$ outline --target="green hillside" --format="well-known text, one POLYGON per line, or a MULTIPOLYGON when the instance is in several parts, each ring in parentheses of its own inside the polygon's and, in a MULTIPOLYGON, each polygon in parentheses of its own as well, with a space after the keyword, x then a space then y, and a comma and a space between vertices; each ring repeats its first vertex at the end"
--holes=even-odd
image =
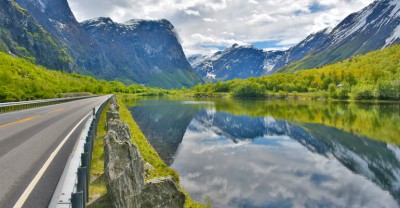
POLYGON ((15 101, 35 99, 52 98, 58 96, 62 93, 79 92, 88 92, 96 94, 117 93, 133 93, 158 94, 166 91, 163 90, 147 88, 140 85, 135 85, 135 84, 127 86, 120 82, 115 81, 109 82, 103 80, 99 80, 92 77, 51 70, 33 64, 25 59, 13 57, 5 53, 0 52, 0 102, 11 101, 15 101))
POLYGON ((196 96, 215 96, 220 93, 224 94, 228 93, 234 97, 262 97, 267 95, 267 94, 284 98, 291 93, 295 96, 305 94, 317 98, 323 97, 324 98, 346 99, 350 98, 358 100, 371 99, 392 100, 396 100, 400 99, 400 45, 396 45, 386 49, 369 53, 365 55, 356 56, 342 62, 326 66, 321 68, 299 71, 292 73, 279 73, 268 76, 243 80, 238 79, 226 82, 219 82, 215 84, 198 85, 189 91, 196 96))

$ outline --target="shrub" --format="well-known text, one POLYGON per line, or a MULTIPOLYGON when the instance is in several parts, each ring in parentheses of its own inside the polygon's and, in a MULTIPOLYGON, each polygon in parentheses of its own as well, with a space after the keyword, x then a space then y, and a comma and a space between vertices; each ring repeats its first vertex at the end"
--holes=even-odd
POLYGON ((239 98, 250 98, 265 97, 266 95, 266 91, 265 86, 257 83, 247 82, 241 82, 237 87, 233 89, 232 96, 232 97, 239 98))
POLYGON ((359 85, 354 87, 353 87, 352 91, 352 95, 355 100, 367 100, 374 99, 374 86, 372 85, 359 85))

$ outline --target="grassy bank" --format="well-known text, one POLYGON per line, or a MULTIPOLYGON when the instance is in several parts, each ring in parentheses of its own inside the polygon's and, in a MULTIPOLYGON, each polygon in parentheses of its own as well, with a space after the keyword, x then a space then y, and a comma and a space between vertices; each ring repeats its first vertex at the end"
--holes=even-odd
POLYGON ((106 119, 106 113, 108 110, 110 104, 107 104, 104 109, 100 117, 100 121, 99 121, 97 133, 94 143, 90 172, 90 176, 91 182, 89 188, 89 195, 90 201, 96 201, 88 207, 94 207, 98 208, 103 207, 109 207, 109 202, 106 196, 107 192, 105 183, 104 170, 104 153, 103 148, 104 140, 106 133, 105 125, 106 119))
MULTIPOLYGON (((145 180, 161 177, 172 176, 179 184, 179 176, 177 172, 171 168, 169 168, 159 156, 158 154, 145 137, 132 117, 130 112, 123 102, 122 96, 117 96, 118 104, 120 107, 119 111, 122 121, 126 122, 129 126, 132 138, 132 142, 137 146, 144 160, 153 166, 155 168, 149 172, 145 180)), ((103 141, 106 134, 105 128, 106 112, 108 109, 107 105, 101 116, 98 128, 98 131, 94 145, 92 161, 91 174, 92 183, 90 185, 90 200, 97 200, 96 202, 92 203, 90 207, 108 207, 109 201, 108 203, 106 196, 107 192, 104 179, 104 164, 103 141)), ((188 193, 182 190, 185 194, 186 198, 185 206, 190 208, 205 207, 191 199, 188 193)))

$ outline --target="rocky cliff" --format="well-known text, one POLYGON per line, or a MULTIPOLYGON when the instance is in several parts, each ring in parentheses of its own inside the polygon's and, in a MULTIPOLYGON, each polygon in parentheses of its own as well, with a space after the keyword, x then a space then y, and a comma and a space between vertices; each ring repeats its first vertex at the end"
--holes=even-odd
POLYGON ((109 110, 107 113, 107 134, 104 141, 104 147, 105 171, 107 191, 113 206, 117 208, 145 208, 149 207, 164 208, 172 207, 170 208, 183 207, 185 202, 185 196, 179 189, 177 185, 172 178, 159 178, 150 180, 145 183, 145 169, 144 161, 137 147, 132 143, 128 125, 119 120, 118 107, 114 96, 111 102, 109 110))
POLYGON ((54 69, 58 69, 67 71, 71 69, 71 65, 72 61, 66 52, 66 50, 56 44, 56 43, 49 33, 45 31, 28 11, 21 8, 12 0, 2 0, 0 3, 0 51, 28 59, 38 64, 54 69))
POLYGON ((168 20, 131 20, 123 24, 115 22, 109 18, 98 18, 82 22, 82 27, 92 39, 96 41, 100 48, 102 53, 106 56, 106 61, 102 77, 112 77, 127 83, 134 82, 150 86, 170 88, 190 87, 202 81, 192 69, 186 58, 173 25, 168 20))

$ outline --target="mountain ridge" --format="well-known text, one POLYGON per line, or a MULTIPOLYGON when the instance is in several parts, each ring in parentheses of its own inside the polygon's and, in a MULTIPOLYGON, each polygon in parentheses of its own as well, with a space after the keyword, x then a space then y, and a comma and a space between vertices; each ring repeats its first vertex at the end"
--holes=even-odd
MULTIPOLYGON (((122 24, 114 22, 108 18, 110 24, 108 29, 114 29, 117 31, 108 31, 104 30, 100 27, 87 27, 89 22, 80 23, 76 20, 69 6, 67 0, 56 1, 44 0, 15 0, 19 5, 28 10, 41 26, 51 34, 57 44, 67 49, 68 54, 72 57, 74 67, 79 71, 100 78, 108 80, 118 80, 127 84, 136 83, 154 87, 173 88, 190 87, 202 82, 187 61, 181 45, 174 30, 173 25, 166 20, 155 21, 145 20, 132 20, 129 24, 137 24, 141 26, 141 31, 131 31, 121 27, 122 24), (162 46, 162 50, 150 57, 148 53, 142 53, 138 51, 144 49, 150 45, 148 39, 149 37, 162 46), (119 48, 113 47, 113 39, 119 39, 119 48), (99 37, 103 38, 107 36, 111 38, 99 42, 99 37), (125 34, 116 34, 120 29, 124 29, 125 34), (138 32, 139 35, 135 36, 130 32, 138 32), (163 36, 157 37, 160 32, 163 36), (153 32, 151 28, 157 28, 153 32), (147 41, 142 44, 140 41, 147 41)), ((106 18, 96 20, 105 20, 106 18)))

